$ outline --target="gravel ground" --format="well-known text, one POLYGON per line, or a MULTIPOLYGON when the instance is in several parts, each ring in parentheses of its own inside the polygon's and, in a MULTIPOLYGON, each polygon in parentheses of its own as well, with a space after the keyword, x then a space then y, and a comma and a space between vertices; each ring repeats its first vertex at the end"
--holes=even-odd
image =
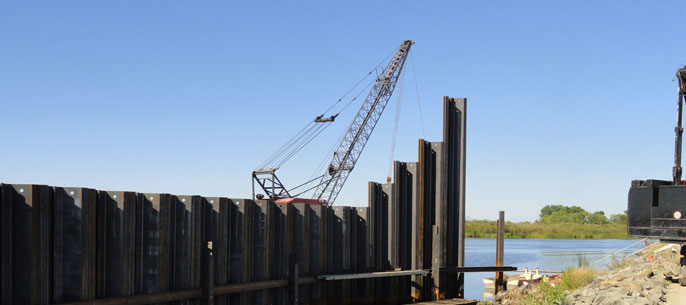
POLYGON ((678 284, 670 284, 669 286, 669 290, 666 297, 667 301, 666 305, 681 305, 686 304, 686 286, 681 286, 678 284))
POLYGON ((590 284, 575 291, 570 294, 571 304, 654 304, 661 304, 668 301, 669 285, 679 278, 680 269, 678 261, 679 255, 670 250, 673 248, 667 248, 660 252, 647 251, 639 257, 626 263, 619 267, 600 275, 590 284))
MULTIPOLYGON (((678 246, 673 247, 677 252, 672 251, 672 247, 664 248, 664 244, 652 247, 637 258, 628 261, 621 266, 608 271, 599 271, 597 277, 589 284, 574 291, 569 292, 569 304, 577 305, 584 304, 640 305, 647 304, 686 304, 686 287, 679 286, 678 281, 680 270, 679 261, 678 246), (655 253, 662 247, 662 251, 655 253)), ((495 304, 518 304, 530 289, 520 287, 516 289, 499 294, 494 298, 495 304)), ((686 274, 686 267, 683 272, 686 274)))

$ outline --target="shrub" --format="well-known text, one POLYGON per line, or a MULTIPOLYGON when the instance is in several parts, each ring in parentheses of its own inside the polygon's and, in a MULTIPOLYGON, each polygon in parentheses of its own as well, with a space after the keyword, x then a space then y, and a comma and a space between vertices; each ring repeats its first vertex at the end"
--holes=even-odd
POLYGON ((593 270, 587 267, 580 267, 576 268, 570 268, 562 274, 562 284, 554 287, 548 283, 539 283, 526 296, 522 304, 531 305, 558 304, 566 304, 568 301, 568 293, 592 282, 595 277, 593 270))
POLYGON ((571 291, 588 284, 592 282, 595 277, 594 271, 588 267, 580 267, 578 268, 569 268, 562 276, 563 285, 565 289, 571 291))

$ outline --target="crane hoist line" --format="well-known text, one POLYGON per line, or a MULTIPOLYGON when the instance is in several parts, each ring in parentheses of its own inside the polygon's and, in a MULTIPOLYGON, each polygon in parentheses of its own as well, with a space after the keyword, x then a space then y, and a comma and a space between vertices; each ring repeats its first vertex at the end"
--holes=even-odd
MULTIPOLYGON (((253 187, 253 198, 262 199, 264 195, 254 193, 256 184, 264 191, 265 195, 274 201, 287 203, 300 202, 312 204, 333 204, 354 167, 360 156, 391 97, 401 74, 411 47, 415 43, 410 40, 405 40, 396 51, 382 70, 379 65, 373 70, 324 113, 318 116, 275 152, 252 173, 253 187), (340 112, 332 115, 325 114, 364 81, 367 77, 371 76, 376 72, 374 80, 360 91, 358 96, 371 87, 360 108, 346 131, 338 142, 328 165, 321 174, 293 188, 287 189, 276 174, 280 167, 314 139, 336 120, 340 112), (311 198, 302 198, 298 196, 312 192, 311 198)), ((357 99, 356 95, 344 108, 357 99)))

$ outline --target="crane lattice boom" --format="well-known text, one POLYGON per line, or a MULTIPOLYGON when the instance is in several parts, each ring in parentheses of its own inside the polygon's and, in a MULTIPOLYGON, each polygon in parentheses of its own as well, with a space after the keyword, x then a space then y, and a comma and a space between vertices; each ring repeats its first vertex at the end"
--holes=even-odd
POLYGON ((357 161, 391 97, 403 68, 411 46, 414 43, 410 40, 405 40, 395 55, 380 75, 376 79, 371 90, 334 153, 331 161, 314 194, 314 199, 323 199, 332 204, 335 200, 357 161))

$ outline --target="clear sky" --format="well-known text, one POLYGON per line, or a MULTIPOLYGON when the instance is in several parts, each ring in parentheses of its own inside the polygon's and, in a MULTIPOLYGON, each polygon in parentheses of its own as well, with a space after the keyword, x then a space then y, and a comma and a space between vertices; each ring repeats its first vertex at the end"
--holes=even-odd
MULTIPOLYGON (((677 92, 673 74, 686 60, 686 1, 329 1, 256 3, 252 1, 53 1, 49 2, 5 1, 0 4, 0 181, 212 196, 250 197, 250 174, 273 150, 325 109, 406 38, 416 42, 412 50, 416 73, 408 65, 404 86, 396 158, 403 161, 417 161, 417 139, 423 137, 414 80, 416 74, 427 139, 437 141, 441 139, 441 105, 443 96, 468 97, 467 217, 496 219, 498 210, 505 210, 508 220, 535 220, 543 204, 578 205, 588 210, 618 213, 624 210, 631 179, 670 178, 677 92)), ((365 206, 368 180, 385 181, 389 169, 391 140, 396 104, 393 98, 337 203, 365 206)), ((358 107, 354 105, 317 143, 281 170, 284 183, 294 186, 308 179, 358 107)))

